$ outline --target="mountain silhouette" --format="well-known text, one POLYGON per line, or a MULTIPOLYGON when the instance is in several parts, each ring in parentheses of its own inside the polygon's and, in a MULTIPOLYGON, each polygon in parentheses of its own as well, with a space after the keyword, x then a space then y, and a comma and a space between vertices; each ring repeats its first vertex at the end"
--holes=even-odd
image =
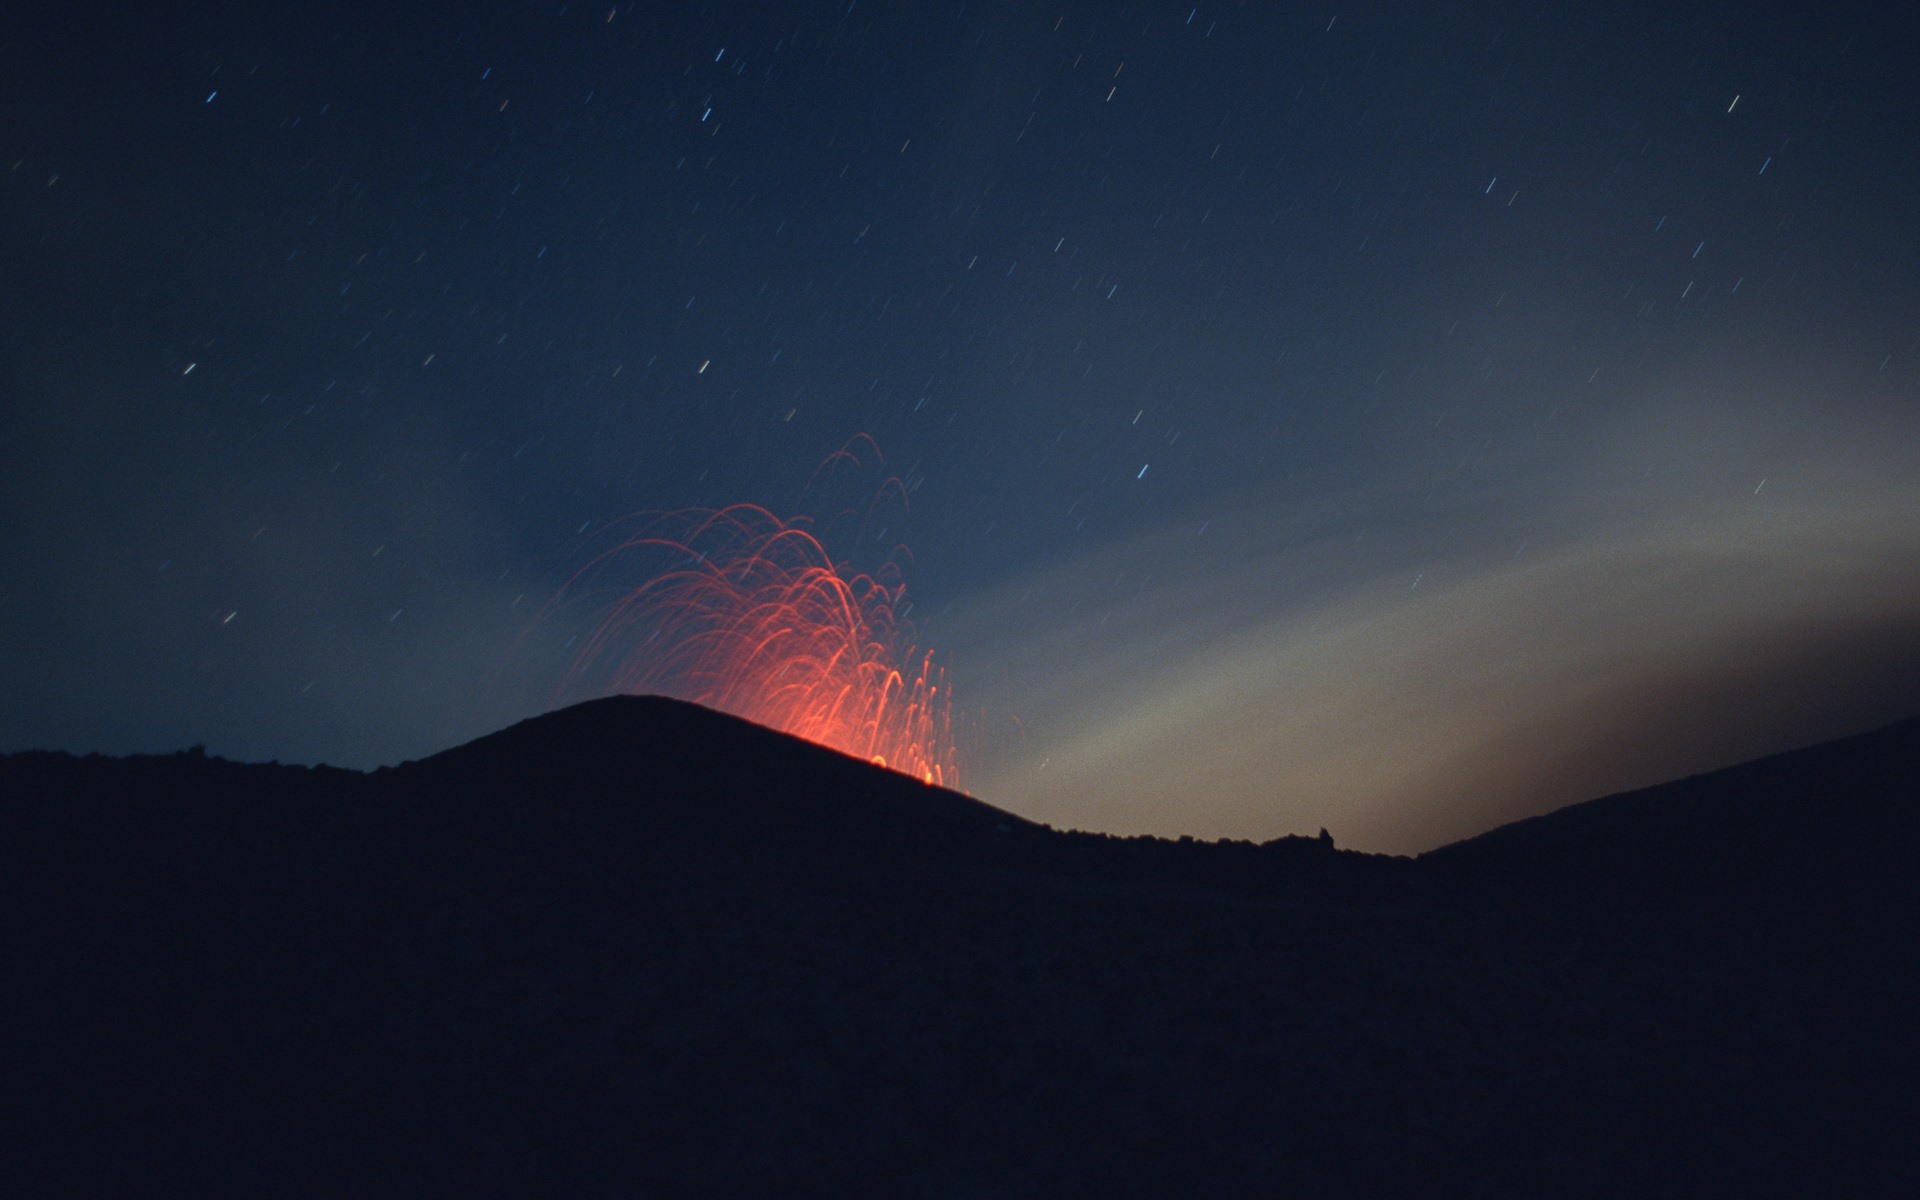
POLYGON ((510 829, 515 854, 529 841, 574 835, 595 847, 568 842, 570 852, 655 854, 662 846, 724 838, 727 856, 795 858, 800 846, 844 860, 870 850, 877 865, 889 854, 960 856, 982 839, 1030 822, 969 797, 861 762, 839 752, 692 704, 663 698, 622 696, 595 700, 527 721, 446 752, 378 774, 379 782, 462 811, 461 821, 481 821, 498 837, 510 829))
POLYGON ((425 759, 370 773, 226 761, 194 752, 118 759, 35 752, 0 757, 0 865, 6 926, 0 1185, 7 1194, 848 1196, 1914 1194, 1920 1173, 1913 1137, 1916 778, 1920 721, 1568 809, 1411 859, 1350 853, 1321 834, 1252 845, 1057 832, 975 800, 698 707, 654 697, 575 705, 425 759))
POLYGON ((1910 885, 1920 842, 1920 722, 1920 717, 1867 733, 1630 793, 1598 799, 1511 824, 1423 855, 1421 862, 1474 887, 1498 886, 1522 894, 1589 902, 1756 893, 1783 903, 1822 903, 1910 885))

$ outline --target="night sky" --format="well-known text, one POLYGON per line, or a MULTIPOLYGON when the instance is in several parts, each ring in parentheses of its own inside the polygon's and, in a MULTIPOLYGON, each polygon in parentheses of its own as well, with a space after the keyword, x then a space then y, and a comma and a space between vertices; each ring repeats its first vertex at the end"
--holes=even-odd
POLYGON ((1329 827, 1343 846, 1412 852, 1556 805, 1864 728, 1920 710, 1920 111, 1910 98, 1916 47, 1897 8, 1807 6, 1799 19, 1744 5, 845 4, 367 4, 40 8, 0 26, 0 750, 152 751, 199 743, 231 757, 373 766, 436 751, 551 705, 579 613, 536 622, 602 526, 632 512, 748 502, 802 514, 822 462, 866 433, 909 496, 906 508, 830 549, 866 569, 903 544, 913 623, 943 660, 970 733, 968 790, 1034 818, 1083 828, 1259 838, 1329 827))

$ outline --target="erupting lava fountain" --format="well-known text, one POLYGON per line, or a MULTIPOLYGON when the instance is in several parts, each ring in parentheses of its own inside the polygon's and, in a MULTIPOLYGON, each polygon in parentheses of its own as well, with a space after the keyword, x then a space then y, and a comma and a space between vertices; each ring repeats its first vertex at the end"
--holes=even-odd
POLYGON ((562 691, 573 695, 652 691, 679 696, 947 787, 960 786, 948 690, 932 655, 913 646, 899 568, 890 559, 876 577, 837 566, 804 519, 784 521, 757 505, 639 515, 607 531, 617 544, 599 553, 567 583, 561 598, 618 597, 574 658, 562 691), (636 558, 661 562, 663 570, 624 592, 607 581, 632 570, 636 558))

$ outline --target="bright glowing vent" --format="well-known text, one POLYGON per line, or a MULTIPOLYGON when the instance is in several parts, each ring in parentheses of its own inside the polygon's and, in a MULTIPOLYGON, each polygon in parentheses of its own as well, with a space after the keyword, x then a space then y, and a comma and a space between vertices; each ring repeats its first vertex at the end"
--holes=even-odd
POLYGON ((804 519, 785 521, 758 505, 741 505, 635 516, 606 532, 614 540, 569 581, 562 598, 611 600, 610 609, 574 655, 563 691, 570 695, 653 692, 679 696, 944 786, 960 786, 947 687, 932 654, 916 647, 905 614, 904 583, 893 559, 875 574, 853 572, 834 562, 804 519), (656 568, 642 583, 622 589, 617 581, 648 565, 656 568))

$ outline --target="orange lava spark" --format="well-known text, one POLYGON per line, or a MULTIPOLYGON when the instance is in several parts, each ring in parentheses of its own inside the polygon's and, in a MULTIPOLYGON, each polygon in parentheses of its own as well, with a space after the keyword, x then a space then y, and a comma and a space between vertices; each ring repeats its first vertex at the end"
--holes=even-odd
POLYGON ((665 569, 622 593, 576 655, 564 690, 574 692, 662 692, 688 699, 945 786, 960 786, 949 696, 933 654, 916 649, 904 613, 904 588, 897 566, 889 561, 876 577, 837 566, 803 520, 783 521, 764 508, 744 504, 718 509, 698 509, 637 517, 638 527, 592 561, 568 583, 567 594, 607 590, 603 580, 641 557, 665 562, 665 569))

